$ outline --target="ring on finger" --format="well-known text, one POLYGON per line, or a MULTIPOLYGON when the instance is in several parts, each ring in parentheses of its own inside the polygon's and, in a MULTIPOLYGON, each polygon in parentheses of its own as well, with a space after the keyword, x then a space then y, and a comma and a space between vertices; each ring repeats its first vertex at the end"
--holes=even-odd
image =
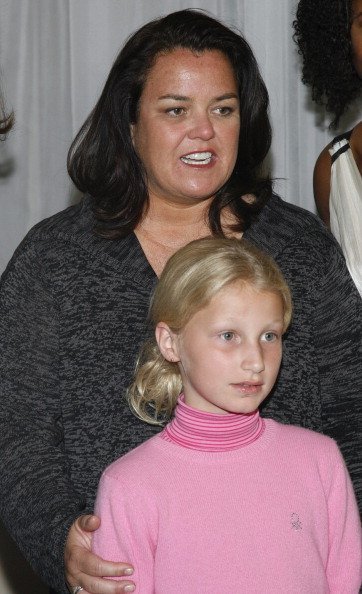
POLYGON ((75 586, 72 591, 72 594, 77 594, 85 589, 79 585, 77 586, 75 586))

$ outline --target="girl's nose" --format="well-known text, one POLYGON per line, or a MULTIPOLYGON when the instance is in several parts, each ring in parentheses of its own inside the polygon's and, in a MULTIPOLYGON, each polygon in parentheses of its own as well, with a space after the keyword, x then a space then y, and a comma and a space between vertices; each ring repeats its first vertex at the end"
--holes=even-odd
POLYGON ((265 368, 263 351, 259 344, 248 344, 243 351, 242 362, 241 364, 243 369, 252 371, 254 373, 258 373, 262 372, 265 368))

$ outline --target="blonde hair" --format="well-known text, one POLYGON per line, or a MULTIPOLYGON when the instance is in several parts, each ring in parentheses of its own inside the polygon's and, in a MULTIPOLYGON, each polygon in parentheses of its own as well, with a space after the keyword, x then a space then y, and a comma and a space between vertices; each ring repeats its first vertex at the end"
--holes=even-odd
MULTIPOLYGON (((244 240, 219 238, 204 238, 190 243, 175 253, 168 261, 161 275, 151 300, 149 316, 154 328, 161 322, 165 322, 174 333, 179 333, 196 313, 208 305, 214 296, 223 288, 236 282, 251 286, 257 291, 274 293, 280 296, 283 307, 283 333, 288 328, 292 313, 292 303, 290 291, 280 270, 272 258, 244 240)), ((162 355, 155 338, 144 345, 136 365, 135 379, 128 392, 129 403, 134 413, 143 420, 152 424, 161 425, 170 418, 182 388, 178 364, 167 361, 162 355)))

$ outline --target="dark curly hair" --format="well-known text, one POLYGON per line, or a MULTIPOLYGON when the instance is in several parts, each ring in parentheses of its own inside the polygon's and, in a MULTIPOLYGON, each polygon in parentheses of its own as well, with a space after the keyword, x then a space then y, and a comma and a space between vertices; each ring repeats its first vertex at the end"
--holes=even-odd
POLYGON ((75 185, 83 192, 87 192, 94 198, 94 210, 98 223, 97 232, 106 238, 117 238, 129 234, 141 219, 148 196, 146 175, 142 164, 133 146, 130 126, 137 121, 139 102, 148 74, 159 54, 169 52, 177 48, 186 48, 196 52, 219 50, 227 56, 233 68, 237 82, 240 102, 240 131, 237 160, 231 177, 217 193, 209 209, 209 224, 213 234, 222 235, 220 216, 223 209, 227 204, 236 217, 237 223, 232 229, 244 230, 264 205, 273 190, 270 178, 262 173, 262 164, 271 144, 271 129, 268 114, 269 97, 251 48, 241 35, 201 11, 187 9, 175 12, 146 24, 133 34, 128 40, 115 61, 98 102, 73 142, 68 155, 68 171, 75 185), (241 199, 243 194, 254 194, 257 198, 252 205, 241 199))
POLYGON ((352 0, 300 0, 297 7, 296 20, 292 23, 295 31, 293 38, 297 44, 303 60, 302 73, 302 81, 312 89, 312 99, 317 103, 325 106, 327 111, 335 115, 330 125, 335 128, 347 107, 361 92, 362 82, 358 76, 353 65, 352 49, 350 35, 352 8, 352 0))

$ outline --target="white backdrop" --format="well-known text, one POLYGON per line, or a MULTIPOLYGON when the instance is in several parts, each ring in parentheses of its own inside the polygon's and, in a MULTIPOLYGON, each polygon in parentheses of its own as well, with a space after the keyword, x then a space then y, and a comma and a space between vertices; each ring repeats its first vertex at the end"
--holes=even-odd
MULTIPOLYGON (((66 171, 66 155, 71 140, 96 101, 112 63, 126 37, 143 23, 162 14, 187 7, 202 8, 241 30, 253 47, 270 94, 273 143, 271 162, 276 191, 289 201, 314 211, 312 191, 312 171, 316 157, 333 134, 327 130, 323 114, 310 101, 308 90, 301 84, 298 56, 292 40, 292 24, 297 0, 160 0, 0 0, 0 56, 1 78, 8 105, 13 107, 16 115, 15 127, 6 142, 0 144, 0 273, 24 234, 36 222, 64 208, 77 198, 66 171)), ((26 569, 4 533, 0 531, 0 590, 2 594, 41 594, 46 591, 26 569)), ((341 123, 341 129, 347 129, 362 115, 357 110, 341 123)))

